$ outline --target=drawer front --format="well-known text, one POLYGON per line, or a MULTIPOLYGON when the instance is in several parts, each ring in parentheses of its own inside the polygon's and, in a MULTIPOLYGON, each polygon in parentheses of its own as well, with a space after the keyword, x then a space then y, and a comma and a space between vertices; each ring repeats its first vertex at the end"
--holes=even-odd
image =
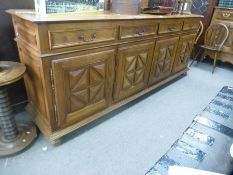
MULTIPOLYGON (((233 48, 232 47, 224 46, 223 47, 222 52, 224 52, 233 54, 233 48)), ((232 57, 232 59, 233 59, 233 58, 232 57)))
POLYGON ((216 11, 215 13, 215 17, 216 19, 227 20, 233 20, 233 12, 229 11, 216 11))
POLYGON ((232 53, 233 51, 233 46, 232 48, 233 44, 233 25, 229 25, 225 24, 228 26, 229 31, 229 35, 227 40, 224 45, 225 46, 231 48, 232 53))
POLYGON ((89 44, 101 42, 110 41, 114 41, 116 38, 116 27, 112 26, 108 27, 102 27, 86 29, 81 29, 83 28, 77 29, 72 29, 56 31, 49 31, 49 39, 50 49, 55 49, 59 48, 68 47, 72 46, 89 44))
POLYGON ((184 21, 183 31, 184 30, 198 30, 200 26, 200 25, 199 21, 184 21))
POLYGON ((158 34, 157 33, 158 26, 159 25, 151 23, 153 24, 145 24, 127 25, 129 24, 121 25, 120 28, 120 39, 124 39, 138 37, 152 35, 158 34))
POLYGON ((159 34, 168 33, 174 32, 178 32, 182 30, 182 28, 183 22, 170 22, 166 23, 161 23, 159 29, 159 34))

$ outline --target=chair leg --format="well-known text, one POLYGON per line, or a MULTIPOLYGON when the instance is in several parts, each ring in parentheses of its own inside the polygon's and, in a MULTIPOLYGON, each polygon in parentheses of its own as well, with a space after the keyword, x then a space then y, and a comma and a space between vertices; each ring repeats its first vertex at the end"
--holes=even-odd
POLYGON ((198 59, 197 59, 202 50, 203 49, 199 49, 199 50, 196 55, 193 59, 190 65, 188 66, 191 67, 195 60, 196 61, 198 62, 198 59))
POLYGON ((203 53, 205 52, 201 53, 200 57, 199 62, 203 62, 204 58, 205 60, 206 55, 203 53))
POLYGON ((195 57, 195 53, 198 49, 197 50, 196 46, 193 46, 193 49, 191 53, 191 58, 194 58, 195 57))
POLYGON ((214 57, 214 61, 213 65, 212 74, 214 73, 216 66, 217 59, 218 55, 218 53, 216 52, 214 57))

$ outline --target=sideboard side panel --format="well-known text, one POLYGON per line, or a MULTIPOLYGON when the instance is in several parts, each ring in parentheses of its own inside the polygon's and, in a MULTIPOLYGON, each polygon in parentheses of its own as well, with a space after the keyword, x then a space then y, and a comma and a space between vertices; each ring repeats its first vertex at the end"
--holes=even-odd
MULTIPOLYGON (((29 103, 28 104, 29 108, 28 106, 29 111, 32 115, 34 121, 37 123, 39 127, 42 126, 46 126, 46 132, 50 133, 51 132, 50 121, 50 114, 48 111, 47 99, 47 95, 45 91, 45 85, 43 79, 44 81, 43 67, 41 59, 34 54, 31 50, 26 47, 24 47, 24 43, 19 42, 18 40, 18 48, 21 62, 25 64, 27 69, 24 78, 29 103)), ((44 131, 44 128, 40 130, 44 131)))

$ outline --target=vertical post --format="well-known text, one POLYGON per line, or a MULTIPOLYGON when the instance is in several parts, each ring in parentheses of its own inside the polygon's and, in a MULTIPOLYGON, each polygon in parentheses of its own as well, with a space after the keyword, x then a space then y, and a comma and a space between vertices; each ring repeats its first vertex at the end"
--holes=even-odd
POLYGON ((11 141, 18 137, 19 132, 14 118, 14 117, 12 113, 12 110, 8 94, 5 88, 6 87, 0 87, 0 124, 1 130, 3 134, 3 139, 7 141, 11 141))

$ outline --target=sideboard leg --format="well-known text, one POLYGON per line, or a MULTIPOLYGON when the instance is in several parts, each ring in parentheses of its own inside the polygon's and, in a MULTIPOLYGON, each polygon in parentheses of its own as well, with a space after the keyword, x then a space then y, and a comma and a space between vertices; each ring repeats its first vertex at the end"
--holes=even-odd
POLYGON ((58 146, 62 144, 63 139, 62 138, 58 138, 60 139, 50 140, 48 141, 54 146, 58 146))

